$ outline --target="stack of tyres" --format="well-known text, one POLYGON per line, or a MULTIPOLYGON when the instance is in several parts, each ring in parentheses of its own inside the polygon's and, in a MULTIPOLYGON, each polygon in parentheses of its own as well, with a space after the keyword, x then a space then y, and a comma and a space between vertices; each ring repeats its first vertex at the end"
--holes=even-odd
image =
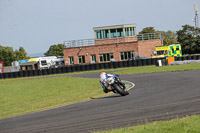
POLYGON ((99 65, 101 64, 96 63, 95 65, 94 63, 95 69, 96 70, 100 69, 99 68, 99 65))
POLYGON ((122 61, 119 61, 118 64, 119 68, 123 67, 123 65, 122 61))
POLYGON ((81 65, 80 68, 81 71, 85 71, 85 65, 81 65))
POLYGON ((137 61, 136 60, 132 60, 133 67, 134 66, 138 66, 137 63, 137 61))
POLYGON ((109 68, 109 64, 107 63, 103 63, 104 65, 104 69, 108 69, 109 68))
POLYGON ((86 71, 89 71, 90 69, 90 64, 86 64, 85 67, 86 71))
POLYGON ((137 64, 138 66, 142 66, 142 62, 139 58, 139 60, 137 60, 137 64))
POLYGON ((151 65, 151 59, 147 59, 147 65, 151 65))
POLYGON ((113 62, 113 64, 114 68, 118 68, 119 66, 118 67, 118 62, 113 62))
POLYGON ((3 73, 0 73, 0 79, 3 79, 3 73))
POLYGON ((186 55, 186 60, 191 60, 191 56, 189 54, 187 57, 186 55))
POLYGON ((23 77, 28 77, 28 71, 23 71, 23 77))
POLYGON ((199 60, 200 60, 200 55, 197 55, 196 59, 199 60))
POLYGON ((133 66, 133 62, 132 61, 128 61, 128 67, 132 67, 133 66))
POLYGON ((42 71, 42 75, 47 75, 47 69, 43 69, 42 71))
POLYGON ((61 71, 62 73, 66 73, 66 71, 65 67, 61 67, 61 71))
POLYGON ((95 70, 95 65, 94 64, 90 64, 90 70, 95 70))
POLYGON ((75 72, 75 67, 74 66, 70 66, 71 70, 71 72, 75 72))
POLYGON ((65 68, 66 72, 67 73, 71 72, 71 70, 70 66, 66 66, 65 68))
POLYGON ((196 60, 197 59, 196 55, 192 55, 191 58, 192 60, 196 60))
POLYGON ((60 67, 56 68, 57 75, 58 74, 62 73, 61 72, 61 67, 60 67))
POLYGON ((33 76, 32 70, 28 70, 28 76, 33 76))
POLYGON ((109 68, 114 68, 114 64, 113 66, 114 62, 111 62, 107 65, 109 65, 109 68))
POLYGON ((40 70, 38 70, 38 76, 42 76, 42 71, 40 70))
POLYGON ((102 63, 99 64, 99 69, 104 69, 104 64, 102 63))
POLYGON ((142 66, 146 66, 147 64, 147 60, 145 59, 140 60, 142 61, 142 66))
POLYGON ((4 79, 10 78, 9 77, 8 73, 3 73, 4 75, 4 79))
POLYGON ((52 73, 52 68, 48 69, 47 70, 48 75, 51 75, 52 73))

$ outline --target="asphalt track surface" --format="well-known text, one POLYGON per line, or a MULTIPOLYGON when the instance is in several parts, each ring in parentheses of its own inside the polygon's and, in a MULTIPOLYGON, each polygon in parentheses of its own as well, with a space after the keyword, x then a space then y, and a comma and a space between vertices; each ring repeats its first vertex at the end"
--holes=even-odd
MULTIPOLYGON (((172 72, 148 74, 124 75, 120 75, 121 79, 134 82, 136 86, 130 90, 130 95, 122 97, 117 95, 95 99, 83 102, 44 111, 37 112, 15 117, 4 119, 0 119, 0 133, 45 133, 43 132, 52 133, 84 133, 102 130, 106 130, 123 127, 143 124, 154 121, 164 120, 196 114, 200 114, 200 71, 186 71, 182 72, 172 72)), ((76 75, 76 76, 88 78, 98 78, 98 73, 93 73, 91 74, 86 74, 76 75)))

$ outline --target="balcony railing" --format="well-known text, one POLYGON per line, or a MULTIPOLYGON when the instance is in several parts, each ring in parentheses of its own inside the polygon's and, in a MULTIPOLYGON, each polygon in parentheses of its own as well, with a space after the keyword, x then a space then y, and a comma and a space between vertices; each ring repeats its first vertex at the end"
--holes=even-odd
POLYGON ((66 48, 73 47, 77 47, 88 46, 95 45, 95 43, 94 39, 83 39, 81 40, 76 40, 64 41, 64 44, 66 48))
POLYGON ((161 33, 148 33, 144 34, 141 34, 137 35, 137 39, 138 41, 143 40, 150 40, 161 39, 162 37, 161 33))
MULTIPOLYGON (((103 39, 99 39, 98 42, 97 46, 98 45, 103 44, 109 43, 107 44, 114 43, 121 43, 122 41, 126 42, 130 42, 133 41, 131 42, 138 40, 136 41, 146 40, 150 40, 161 39, 162 37, 160 33, 147 33, 145 34, 141 34, 137 35, 137 39, 133 40, 135 39, 132 40, 128 37, 124 37, 124 39, 120 38, 103 39)), ((95 45, 95 39, 83 39, 81 40, 76 40, 64 41, 64 44, 66 48, 75 47, 90 46, 95 45)))

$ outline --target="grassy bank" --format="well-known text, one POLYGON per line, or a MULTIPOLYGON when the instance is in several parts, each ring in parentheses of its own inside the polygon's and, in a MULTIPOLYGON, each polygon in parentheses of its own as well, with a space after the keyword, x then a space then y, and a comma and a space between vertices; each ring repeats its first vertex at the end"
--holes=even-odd
POLYGON ((192 116, 180 119, 176 119, 169 121, 162 121, 151 123, 145 125, 141 125, 133 127, 124 128, 112 130, 111 131, 97 132, 95 133, 199 133, 200 131, 200 115, 196 115, 192 116))

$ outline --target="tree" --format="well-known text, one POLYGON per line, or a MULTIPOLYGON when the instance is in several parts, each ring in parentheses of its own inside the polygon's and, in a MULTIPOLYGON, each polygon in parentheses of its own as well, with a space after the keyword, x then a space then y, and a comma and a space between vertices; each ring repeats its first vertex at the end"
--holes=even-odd
POLYGON ((185 54, 191 54, 200 53, 200 28, 196 28, 193 26, 187 25, 183 25, 181 30, 177 31, 177 39, 180 44, 181 44, 182 48, 182 52, 185 54))
POLYGON ((8 47, 2 46, 0 44, 0 61, 3 61, 5 66, 11 66, 11 64, 13 61, 20 60, 28 59, 31 57, 28 57, 26 52, 23 47, 20 47, 18 52, 18 50, 16 50, 14 51, 12 47, 8 47))
POLYGON ((5 66, 11 66, 12 61, 16 60, 15 59, 15 56, 13 50, 13 48, 11 47, 5 47, 0 45, 0 61, 3 61, 5 66))
POLYGON ((156 31, 162 35, 163 43, 165 45, 177 44, 178 43, 177 38, 176 32, 174 32, 170 30, 166 31, 168 32, 162 31, 156 31))
POLYGON ((156 29, 155 31, 154 27, 145 27, 147 28, 142 28, 144 29, 140 32, 138 33, 141 34, 152 33, 156 33, 156 29))
POLYGON ((16 57, 16 60, 24 60, 29 58, 31 57, 28 57, 26 52, 24 48, 22 47, 20 47, 18 52, 16 49, 15 53, 16 57))
POLYGON ((49 49, 46 53, 43 54, 46 56, 63 56, 63 52, 64 44, 58 44, 56 45, 51 45, 49 49))

